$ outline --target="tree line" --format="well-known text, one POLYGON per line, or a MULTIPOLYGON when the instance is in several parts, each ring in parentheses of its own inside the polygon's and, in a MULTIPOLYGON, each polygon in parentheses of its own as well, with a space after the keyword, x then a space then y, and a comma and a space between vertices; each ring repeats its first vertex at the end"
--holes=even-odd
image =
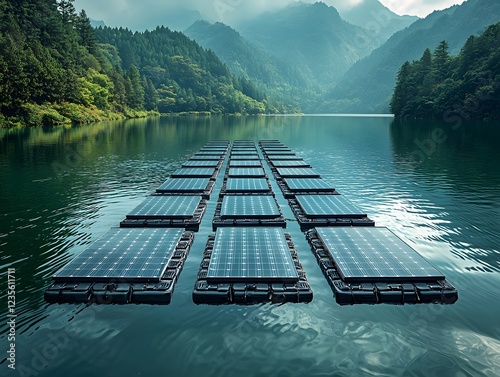
POLYGON ((77 12, 72 0, 0 0, 0 124, 21 124, 36 125, 45 124, 76 123, 145 115, 147 111, 179 112, 184 111, 203 111, 223 113, 259 113, 272 110, 268 105, 263 94, 258 92, 249 82, 231 76, 227 68, 212 52, 203 49, 183 35, 161 27, 152 32, 134 33, 126 29, 94 29, 84 10, 77 12))
POLYGON ((420 59, 411 63, 407 61, 401 67, 398 73, 396 84, 391 101, 391 111, 396 117, 407 118, 432 119, 447 119, 455 114, 466 119, 500 119, 500 49, 500 22, 489 27, 479 36, 470 36, 457 56, 451 56, 448 52, 448 45, 446 41, 442 41, 432 53, 427 48, 420 59))

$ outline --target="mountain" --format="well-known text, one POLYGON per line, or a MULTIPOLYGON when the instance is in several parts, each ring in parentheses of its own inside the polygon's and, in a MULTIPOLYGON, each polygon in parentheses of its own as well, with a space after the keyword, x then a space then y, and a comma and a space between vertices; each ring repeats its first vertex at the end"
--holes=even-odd
POLYGON ((239 26, 241 34, 251 42, 257 45, 276 58, 289 62, 299 68, 303 76, 321 88, 325 88, 339 80, 348 69, 358 60, 366 56, 381 43, 382 38, 358 26, 353 25, 343 20, 336 9, 320 2, 314 4, 296 3, 277 12, 263 14, 259 18, 244 22, 239 26))
POLYGON ((249 83, 244 84, 238 79, 231 75, 226 65, 211 51, 206 50, 183 34, 164 27, 157 27, 154 31, 136 32, 127 29, 106 27, 95 30, 97 40, 109 50, 110 54, 119 55, 116 64, 120 64, 123 70, 128 71, 133 67, 140 72, 141 79, 145 84, 145 89, 157 94, 157 100, 155 104, 161 113, 176 112, 187 112, 192 111, 218 113, 262 113, 268 111, 263 103, 264 97, 249 83))
POLYGON ((498 105, 500 101, 500 22, 487 28, 485 32, 478 37, 470 36, 458 56, 450 56, 447 51, 447 43, 443 40, 432 54, 429 49, 424 51, 421 59, 412 63, 405 62, 399 71, 396 86, 391 101, 391 110, 396 117, 405 118, 436 119, 446 119, 450 121, 458 121, 463 118, 468 119, 500 119, 500 109, 498 105))
POLYGON ((340 12, 342 18, 350 23, 364 28, 377 35, 381 36, 384 42, 388 39, 395 33, 411 25, 411 24, 419 19, 419 17, 406 15, 400 16, 390 10, 377 0, 363 0, 347 10, 340 12))
POLYGON ((93 28, 105 27, 106 25, 104 21, 100 20, 96 20, 90 19, 90 23, 93 28))
POLYGON ((383 45, 374 51, 369 56, 353 65, 342 79, 324 99, 315 111, 327 113, 333 112, 368 113, 385 113, 389 111, 389 102, 395 83, 398 70, 405 61, 411 61, 419 59, 426 48, 434 49, 443 40, 447 40, 451 54, 457 54, 462 46, 470 35, 478 35, 488 26, 500 20, 500 2, 496 0, 469 0, 461 5, 434 12, 425 18, 415 22, 407 28, 396 33, 383 45))
POLYGON ((221 23, 211 23, 201 20, 196 22, 183 32, 188 36, 193 39, 202 46, 215 52, 222 61, 227 64, 232 74, 250 81, 267 94, 268 100, 304 108, 313 104, 307 101, 315 95, 315 91, 306 77, 301 74, 300 70, 284 61, 272 56, 261 48, 253 44, 240 35, 237 31, 228 26, 221 23))

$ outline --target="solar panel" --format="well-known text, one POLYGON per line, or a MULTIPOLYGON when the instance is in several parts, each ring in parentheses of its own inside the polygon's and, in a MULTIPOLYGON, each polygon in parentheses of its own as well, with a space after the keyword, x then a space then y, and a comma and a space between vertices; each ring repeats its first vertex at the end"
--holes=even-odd
POLYGON ((110 230, 54 275, 54 281, 98 282, 103 281, 118 280, 122 282, 151 282, 160 280, 184 231, 180 229, 119 228, 110 230))
POLYGON ((269 153, 276 152, 291 152, 293 151, 286 147, 273 147, 271 148, 264 148, 264 151, 269 154, 269 153))
POLYGON ((193 161, 205 161, 209 160, 212 161, 216 161, 220 162, 223 158, 222 156, 214 155, 206 155, 208 156, 201 155, 197 155, 195 154, 188 160, 193 161))
POLYGON ((265 172, 263 168, 230 168, 229 171, 228 176, 231 177, 265 177, 265 172))
POLYGON ((205 191, 210 181, 210 178, 170 178, 161 185, 156 191, 160 193, 172 193, 179 192, 177 193, 200 192, 205 191))
POLYGON ((280 167, 282 168, 277 168, 277 171, 280 176, 284 178, 288 177, 291 178, 299 178, 303 177, 306 178, 320 178, 320 176, 314 169, 310 168, 292 168, 280 167))
POLYGON ((270 190, 269 184, 266 178, 261 178, 256 179, 252 178, 229 178, 226 183, 226 192, 266 192, 270 190))
POLYGON ((197 153, 199 153, 204 152, 216 154, 223 154, 227 151, 227 147, 204 147, 197 151, 197 153))
POLYGON ((213 176, 215 174, 216 170, 215 168, 180 168, 171 175, 172 178, 181 178, 185 177, 202 178, 209 178, 213 176))
POLYGON ((260 161, 259 155, 245 156, 232 155, 230 158, 231 161, 260 161))
POLYGON ((294 161, 286 160, 281 160, 273 161, 272 164, 275 167, 293 167, 297 168, 302 167, 306 168, 311 166, 305 162, 305 161, 301 159, 299 160, 294 161))
POLYGON ((204 161, 198 160, 190 160, 183 163, 182 167, 216 167, 218 166, 220 162, 219 161, 211 160, 202 160, 204 161))
POLYGON ((230 160, 229 162, 229 166, 232 167, 262 167, 262 164, 260 160, 230 160))
POLYGON ((296 199, 307 217, 313 218, 333 216, 334 217, 365 217, 368 215, 365 214, 355 206, 347 199, 341 195, 297 195, 296 199))
POLYGON ((246 282, 258 281, 271 282, 297 282, 299 277, 289 250, 286 239, 282 230, 278 228, 218 228, 216 235, 206 278, 208 282, 235 282, 239 281, 246 282))
POLYGON ((303 159, 294 155, 295 156, 268 156, 268 159, 273 162, 276 161, 284 160, 287 161, 302 161, 303 159))
POLYGON ((270 151, 265 153, 269 156, 295 156, 295 154, 294 152, 282 151, 270 151))
POLYGON ((202 198, 198 196, 150 196, 139 205, 126 216, 129 219, 158 219, 189 218, 194 216, 194 213, 198 206, 202 198))
POLYGON ((315 192, 328 191, 334 191, 335 189, 331 184, 326 181, 322 179, 316 178, 285 178, 284 181, 290 191, 298 192, 317 191, 315 192))
POLYGON ((254 147, 256 146, 236 146, 231 149, 232 152, 241 151, 256 151, 258 150, 254 147))
POLYGON ((196 156, 217 156, 222 157, 223 153, 224 154, 223 152, 213 151, 206 152, 204 151, 199 151, 194 154, 196 156))
POLYGON ((364 227, 359 227, 350 228, 339 227, 335 228, 317 228, 316 230, 325 247, 329 250, 337 266, 342 279, 346 282, 411 282, 435 280, 444 280, 445 277, 419 254, 395 235, 388 228, 364 227))
POLYGON ((281 214, 274 198, 268 194, 267 196, 261 195, 243 195, 241 196, 224 196, 222 201, 221 212, 220 211, 221 218, 273 218, 280 217, 281 214))
POLYGON ((247 156, 258 157, 258 154, 255 150, 254 152, 250 151, 237 151, 235 152, 231 152, 231 156, 247 156))

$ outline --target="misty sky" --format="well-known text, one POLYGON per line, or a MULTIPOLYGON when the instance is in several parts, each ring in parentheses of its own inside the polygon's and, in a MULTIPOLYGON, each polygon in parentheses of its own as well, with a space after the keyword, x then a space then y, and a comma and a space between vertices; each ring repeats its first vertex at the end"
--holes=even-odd
MULTIPOLYGON (((263 12, 277 10, 297 0, 138 0, 75 0, 76 9, 84 8, 91 19, 102 20, 109 26, 122 26, 137 30, 152 29, 156 26, 162 24, 176 28, 187 26, 201 17, 210 21, 218 21, 233 25, 243 19, 257 16, 263 12), (193 12, 186 14, 185 10, 195 10, 200 13, 193 12)), ((454 4, 460 4, 465 0, 379 0, 386 6, 396 13, 416 15, 423 17, 435 10, 446 8, 454 4)), ((374 0, 323 0, 323 2, 336 7, 340 12, 361 2, 374 0)), ((319 0, 303 0, 303 2, 315 3, 319 0)))

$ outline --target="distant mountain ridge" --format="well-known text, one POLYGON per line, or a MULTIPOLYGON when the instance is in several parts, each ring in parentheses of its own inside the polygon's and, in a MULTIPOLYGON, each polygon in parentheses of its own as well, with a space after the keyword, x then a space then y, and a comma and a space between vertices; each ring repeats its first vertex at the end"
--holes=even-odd
POLYGON ((434 12, 425 18, 417 21, 405 29, 396 33, 383 45, 371 53, 371 55, 353 65, 346 73, 344 77, 324 99, 315 111, 327 113, 333 112, 370 113, 383 113, 389 111, 389 102, 395 85, 396 75, 403 62, 419 59, 426 48, 434 49, 441 40, 447 40, 452 54, 457 54, 469 36, 481 33, 487 26, 500 21, 500 2, 496 0, 469 0, 459 6, 454 6, 445 10, 434 12))

